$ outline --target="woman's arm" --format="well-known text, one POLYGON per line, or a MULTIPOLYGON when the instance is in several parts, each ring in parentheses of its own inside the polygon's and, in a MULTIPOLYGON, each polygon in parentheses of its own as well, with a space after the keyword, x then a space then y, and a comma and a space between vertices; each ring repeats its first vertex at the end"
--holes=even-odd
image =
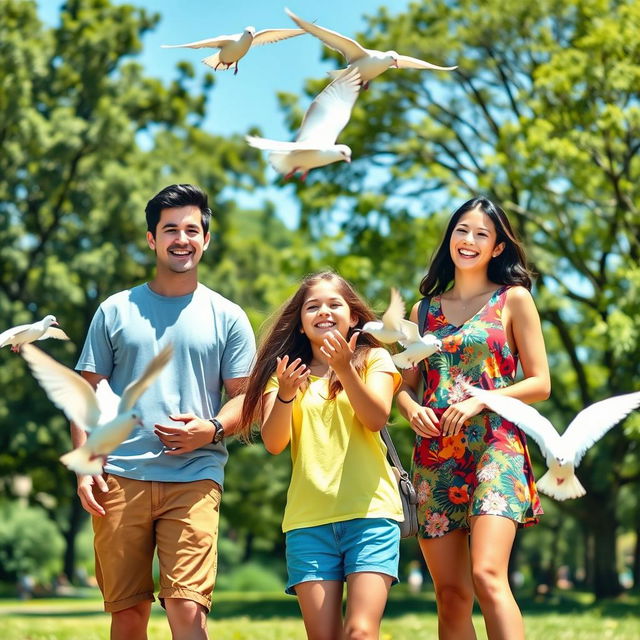
POLYGON ((282 358, 278 358, 276 372, 279 383, 278 391, 269 391, 263 395, 264 410, 261 431, 263 441, 267 451, 273 454, 277 454, 283 451, 290 441, 293 399, 295 398, 298 389, 308 378, 310 372, 309 368, 302 364, 299 357, 289 364, 287 355, 282 358))
POLYGON ((532 403, 547 399, 551 389, 549 369, 540 318, 531 294, 525 287, 513 287, 507 291, 507 297, 503 311, 503 321, 508 332, 512 333, 515 351, 518 355, 524 375, 524 379, 510 386, 495 390, 496 393, 513 397, 527 403, 532 403))
MULTIPOLYGON (((400 412, 408 421, 413 430, 419 435, 423 437, 431 437, 439 435, 440 431, 437 418, 432 409, 423 406, 418 398, 418 390, 420 382, 420 372, 417 366, 410 369, 406 369, 402 371, 403 383, 396 397, 396 404, 400 412)), ((412 309, 410 315, 410 320, 417 323, 418 319, 418 309, 419 303, 416 303, 412 309)))

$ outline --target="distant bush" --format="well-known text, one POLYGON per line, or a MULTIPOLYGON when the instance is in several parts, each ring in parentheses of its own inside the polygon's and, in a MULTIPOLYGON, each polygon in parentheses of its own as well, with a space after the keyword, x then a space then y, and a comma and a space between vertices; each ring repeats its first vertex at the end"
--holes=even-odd
POLYGON ((282 579, 275 570, 255 563, 248 563, 232 570, 227 575, 219 574, 216 585, 216 590, 227 591, 250 591, 267 592, 282 591, 285 585, 282 579))
POLYGON ((43 510, 37 507, 29 507, 13 502, 0 502, 0 581, 9 582, 15 584, 19 575, 28 575, 41 583, 48 582, 61 571, 64 542, 62 536, 43 510))

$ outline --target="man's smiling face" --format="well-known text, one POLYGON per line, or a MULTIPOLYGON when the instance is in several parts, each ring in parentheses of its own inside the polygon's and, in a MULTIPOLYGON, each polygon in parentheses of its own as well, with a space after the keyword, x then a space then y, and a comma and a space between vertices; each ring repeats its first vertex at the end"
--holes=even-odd
POLYGON ((174 273, 182 273, 190 271, 196 268, 209 243, 210 237, 209 233, 204 234, 202 225, 200 209, 192 204, 182 207, 163 209, 156 229, 155 238, 149 231, 147 235, 148 245, 155 251, 158 269, 165 269, 174 273))

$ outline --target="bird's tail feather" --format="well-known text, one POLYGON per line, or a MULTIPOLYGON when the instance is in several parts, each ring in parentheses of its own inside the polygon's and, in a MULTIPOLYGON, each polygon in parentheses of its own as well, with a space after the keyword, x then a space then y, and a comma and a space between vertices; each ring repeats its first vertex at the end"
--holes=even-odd
POLYGON ((290 162, 290 158, 289 154, 273 152, 268 155, 268 160, 272 167, 278 172, 283 174, 287 174, 291 171, 290 162))
POLYGON ((104 462, 103 457, 95 457, 92 459, 91 453, 88 448, 81 446, 61 456, 60 460, 66 467, 75 472, 87 475, 98 475, 102 473, 104 462))
POLYGON ((398 368, 405 369, 411 368, 415 365, 407 357, 404 352, 392 355, 392 359, 394 363, 398 368))
POLYGON ((581 497, 586 494, 586 491, 578 479, 574 474, 569 478, 564 479, 560 484, 558 478, 554 477, 550 471, 547 471, 536 483, 538 489, 542 492, 559 501, 581 497))
POLYGON ((219 55, 221 55, 219 51, 211 55, 202 59, 202 62, 215 70, 216 65, 220 65, 217 70, 224 70, 228 67, 223 63, 221 63, 219 55))

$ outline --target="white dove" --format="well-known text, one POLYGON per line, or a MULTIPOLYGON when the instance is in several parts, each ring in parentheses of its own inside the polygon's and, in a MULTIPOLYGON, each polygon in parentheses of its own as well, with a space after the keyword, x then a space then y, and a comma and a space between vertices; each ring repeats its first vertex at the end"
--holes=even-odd
POLYGON ((356 68, 343 72, 315 98, 306 112, 295 142, 282 142, 254 136, 245 136, 248 144, 259 149, 270 150, 269 161, 275 170, 284 174, 286 180, 299 171, 303 173, 300 179, 304 180, 311 169, 340 161, 351 162, 351 150, 347 145, 335 143, 339 134, 349 121, 351 111, 358 95, 360 75, 356 68))
POLYGON ((398 291, 392 287, 390 297, 390 302, 388 307, 382 317, 382 321, 369 321, 363 326, 361 331, 370 334, 380 342, 387 344, 394 343, 406 338, 402 325, 405 313, 405 305, 403 300, 398 291))
POLYGON ((160 45, 164 48, 219 48, 218 52, 203 59, 202 62, 216 70, 220 65, 224 65, 226 70, 235 64, 234 76, 238 71, 238 62, 248 51, 251 47, 275 42, 304 34, 304 29, 267 29, 256 32, 254 26, 247 26, 242 33, 230 35, 221 35, 216 37, 179 45, 160 45))
POLYGON ((53 338, 61 340, 70 340, 65 332, 58 328, 58 323, 54 315, 47 315, 41 320, 32 324, 21 325, 8 329, 0 334, 0 348, 5 346, 11 344, 11 351, 16 352, 20 351, 22 345, 38 340, 42 340, 48 338, 53 338))
POLYGON ((21 351, 34 375, 54 405, 61 409, 70 420, 90 434, 85 444, 64 455, 60 459, 68 468, 78 473, 95 475, 101 473, 107 455, 126 438, 140 418, 133 408, 142 394, 152 383, 171 358, 173 350, 170 344, 164 347, 151 361, 141 376, 126 387, 121 397, 114 393, 106 380, 100 380, 96 390, 80 375, 58 362, 33 345, 25 345, 21 351))
POLYGON ((398 354, 391 355, 394 363, 398 368, 405 369, 413 367, 423 360, 442 348, 442 341, 432 334, 427 334, 421 335, 417 324, 404 318, 401 322, 401 329, 405 336, 397 341, 406 349, 398 354))
POLYGON ((640 405, 640 391, 612 397, 595 403, 580 411, 570 423, 561 436, 551 422, 531 406, 515 398, 494 393, 463 383, 464 389, 470 394, 482 400, 487 407, 515 424, 528 436, 535 440, 545 458, 549 470, 536 483, 539 490, 559 501, 584 496, 586 491, 575 475, 575 469, 579 464, 587 450, 614 426, 640 405))
MULTIPOLYGON (((357 67, 360 73, 362 86, 366 89, 370 81, 391 67, 401 68, 428 69, 446 71, 455 70, 457 66, 447 67, 439 66, 410 56, 402 55, 392 50, 384 52, 364 48, 357 41, 333 31, 303 20, 285 7, 286 12, 293 21, 304 30, 320 39, 326 46, 342 54, 346 59, 350 67, 357 67)), ((341 71, 330 71, 330 75, 334 76, 341 71)))

